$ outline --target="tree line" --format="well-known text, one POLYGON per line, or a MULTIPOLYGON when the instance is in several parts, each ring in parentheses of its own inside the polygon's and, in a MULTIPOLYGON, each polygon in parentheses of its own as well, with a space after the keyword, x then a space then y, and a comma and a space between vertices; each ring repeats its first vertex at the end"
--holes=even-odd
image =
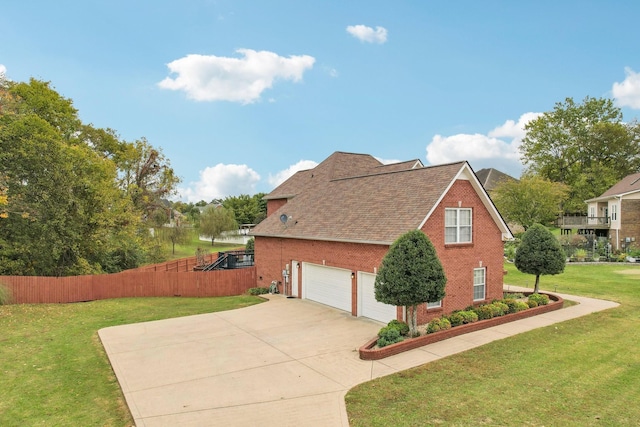
POLYGON ((161 255, 160 243, 148 231, 157 224, 165 210, 162 200, 174 193, 179 180, 161 150, 154 147, 144 138, 126 142, 112 129, 103 129, 82 122, 72 101, 59 95, 48 82, 32 79, 28 82, 15 82, 3 79, 0 87, 0 275, 30 275, 59 276, 116 272, 158 259, 161 255))
POLYGON ((525 127, 526 135, 520 147, 521 160, 526 168, 519 181, 503 181, 491 195, 498 209, 507 221, 518 223, 527 229, 536 223, 549 224, 560 214, 586 214, 585 200, 597 197, 626 176, 640 171, 640 124, 635 120, 625 123, 622 112, 610 99, 586 97, 580 104, 569 98, 562 102, 556 103, 554 109, 529 122, 525 127))

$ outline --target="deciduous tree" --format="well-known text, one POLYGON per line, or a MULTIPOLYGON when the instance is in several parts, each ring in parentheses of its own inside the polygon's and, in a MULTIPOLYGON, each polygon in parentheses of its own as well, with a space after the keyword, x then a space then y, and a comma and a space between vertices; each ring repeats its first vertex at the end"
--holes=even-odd
POLYGON ((522 160, 530 172, 537 174, 551 181, 563 183, 570 187, 569 199, 564 203, 564 212, 583 212, 587 209, 584 200, 598 196, 608 188, 624 177, 640 170, 640 129, 637 122, 624 123, 621 109, 615 107, 610 99, 586 97, 579 105, 572 98, 568 98, 562 103, 556 103, 553 111, 547 112, 525 125, 526 135, 520 147, 522 160))
POLYGON ((519 181, 511 180, 506 180, 500 183, 492 193, 492 198, 501 215, 509 222, 520 224, 526 230, 536 223, 548 224, 556 219, 561 210, 562 203, 568 196, 569 188, 564 184, 550 181, 537 175, 524 175, 519 181))
POLYGON ((411 332, 415 337, 417 329, 417 306, 423 303, 440 301, 445 295, 446 276, 432 244, 428 237, 421 230, 414 230, 406 233, 398 238, 392 245, 383 260, 375 280, 375 297, 378 301, 396 306, 406 306, 411 332))
POLYGON ((541 275, 554 275, 562 273, 564 271, 566 260, 566 256, 558 240, 547 228, 540 224, 534 224, 523 234, 521 242, 516 252, 514 263, 517 269, 524 273, 535 275, 534 293, 539 293, 539 281, 541 275))
POLYGON ((222 207, 209 207, 200 215, 200 225, 199 229, 201 235, 211 238, 212 245, 214 244, 215 238, 219 237, 225 231, 237 230, 237 224, 232 211, 222 207))

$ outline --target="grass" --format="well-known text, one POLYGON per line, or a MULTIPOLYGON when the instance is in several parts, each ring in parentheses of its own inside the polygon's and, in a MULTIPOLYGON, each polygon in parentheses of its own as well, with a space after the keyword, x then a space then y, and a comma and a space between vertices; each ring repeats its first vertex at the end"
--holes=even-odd
POLYGON ((131 426, 133 422, 116 379, 97 334, 98 329, 110 326, 227 310, 260 303, 260 298, 248 296, 215 298, 152 298, 118 299, 71 304, 13 305, 0 306, 0 372, 2 397, 0 401, 0 425, 5 426, 131 426))
POLYGON ((167 260, 171 260, 176 259, 195 256, 197 249, 200 248, 209 253, 232 250, 245 248, 243 244, 219 244, 214 241, 214 245, 212 246, 210 241, 206 241, 200 240, 198 235, 197 230, 191 230, 190 233, 188 242, 181 244, 175 244, 175 253, 172 253, 172 247, 171 243, 166 244, 167 260))
MULTIPOLYGON (((345 398, 351 426, 385 426, 394 425, 411 426, 434 425, 459 426, 479 425, 500 426, 637 426, 640 415, 640 311, 640 267, 621 264, 568 265, 563 275, 541 277, 541 289, 613 300, 622 303, 620 307, 525 333, 480 347, 406 371, 362 384, 351 390, 345 398)), ((534 276, 519 273, 512 264, 508 264, 504 283, 533 288, 534 276)))

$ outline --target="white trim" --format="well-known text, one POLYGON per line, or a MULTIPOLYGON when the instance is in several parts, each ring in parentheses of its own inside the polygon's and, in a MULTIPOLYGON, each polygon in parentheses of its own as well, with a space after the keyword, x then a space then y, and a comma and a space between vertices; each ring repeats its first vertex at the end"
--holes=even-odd
POLYGON ((480 301, 484 301, 486 298, 487 287, 486 282, 487 282, 486 277, 486 267, 480 267, 478 268, 474 268, 473 271, 473 301, 475 302, 480 301), (480 286, 480 284, 476 284, 475 281, 475 275, 476 271, 482 271, 483 273, 483 284, 482 282, 483 290, 483 297, 481 298, 475 298, 475 290, 476 286, 480 286))
POLYGON ((480 198, 483 204, 502 233, 502 240, 509 240, 514 238, 509 228, 486 191, 469 165, 465 160, 461 168, 443 192, 430 210, 420 224, 418 228, 420 231, 431 216, 435 210, 440 204, 455 182, 459 179, 468 180, 480 198))

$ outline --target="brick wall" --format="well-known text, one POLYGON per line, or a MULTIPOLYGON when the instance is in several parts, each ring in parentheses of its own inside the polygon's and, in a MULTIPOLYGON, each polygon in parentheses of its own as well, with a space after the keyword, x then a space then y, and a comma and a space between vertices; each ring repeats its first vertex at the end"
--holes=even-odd
MULTIPOLYGON (((503 274, 503 246, 501 232, 490 216, 469 181, 459 180, 453 186, 437 207, 422 229, 430 238, 445 269, 448 281, 446 290, 447 294, 440 309, 426 310, 426 305, 421 305, 419 313, 419 323, 425 323, 435 317, 473 304, 473 268, 486 267, 486 301, 502 298, 503 274), (444 245, 444 208, 458 208, 460 201, 460 207, 472 209, 473 215, 472 243, 460 245, 444 245)), ((255 243, 258 286, 268 287, 272 280, 282 281, 282 271, 288 263, 292 269, 292 260, 347 269, 353 271, 375 272, 388 250, 388 246, 380 245, 273 238, 257 236, 255 243)), ((351 282, 352 296, 352 314, 357 316, 357 284, 355 279, 351 282)), ((298 276, 298 295, 301 295, 302 271, 298 276)))
POLYGON ((271 200, 267 200, 267 216, 271 215, 272 214, 287 203, 287 199, 275 199, 271 200))
MULTIPOLYGON (((629 245, 632 247, 636 247, 640 246, 640 200, 627 200, 622 201, 620 216, 621 222, 621 228, 619 234, 619 239, 634 238, 635 241, 628 244, 624 241, 617 242, 622 249, 623 244, 625 248, 629 245)), ((611 233, 615 239, 615 233, 611 233)))

